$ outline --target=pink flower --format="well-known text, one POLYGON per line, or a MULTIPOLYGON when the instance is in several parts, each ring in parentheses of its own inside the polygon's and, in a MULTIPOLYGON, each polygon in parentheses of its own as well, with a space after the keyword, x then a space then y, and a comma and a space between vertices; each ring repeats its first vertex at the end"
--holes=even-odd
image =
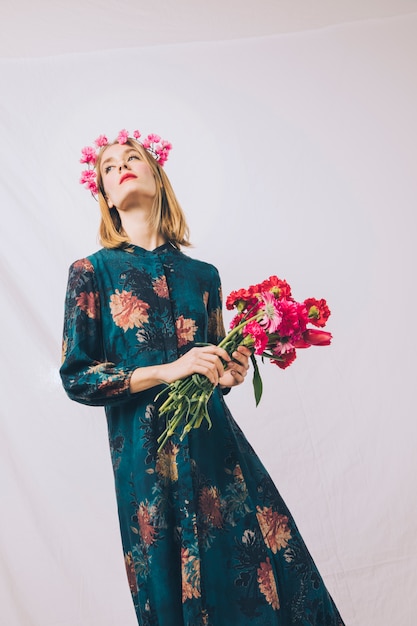
POLYGON ((250 336, 254 343, 255 350, 255 354, 259 355, 263 353, 268 343, 268 335, 259 323, 255 321, 250 322, 243 327, 243 336, 250 336))
POLYGON ((80 184, 90 183, 91 181, 95 181, 96 177, 96 173, 95 170, 91 169, 89 170, 83 170, 81 173, 80 184))
POLYGON ((95 145, 98 147, 102 147, 107 145, 108 144, 108 140, 106 136, 102 134, 95 140, 95 145))
POLYGON ((142 144, 145 149, 149 149, 151 145, 151 140, 150 142, 149 137, 148 137, 143 140, 142 144))
POLYGON ((272 351, 272 353, 276 356, 280 356, 294 350, 294 344, 289 341, 285 342, 280 342, 278 341, 275 345, 272 351))
POLYGON ((133 135, 133 136, 135 139, 139 139, 141 135, 140 131, 138 130, 134 130, 133 135))
POLYGON ((94 165, 96 161, 96 152, 94 148, 90 146, 87 146, 81 149, 82 156, 80 160, 81 163, 90 163, 94 165))
POLYGON ((148 140, 153 143, 159 143, 161 139, 160 136, 159 136, 155 134, 149 134, 148 136, 148 140))
POLYGON ((127 141, 129 137, 129 133, 126 129, 122 129, 119 133, 117 137, 117 142, 120 144, 125 144, 127 141))
POLYGON ((268 292, 264 292, 260 294, 264 304, 262 308, 264 312, 264 317, 260 320, 260 324, 267 332, 272 333, 276 332, 282 320, 278 307, 278 302, 274 295, 268 292))
POLYGON ((300 335, 305 329, 305 325, 298 303, 290 300, 282 299, 278 301, 278 307, 282 316, 282 320, 278 327, 278 331, 281 337, 291 337, 295 335, 300 335))
POLYGON ((97 195, 99 190, 98 191, 98 187, 95 181, 90 181, 86 186, 90 192, 94 195, 97 195))
POLYGON ((81 174, 80 183, 84 185, 86 189, 90 191, 92 194, 97 195, 98 193, 98 188, 96 182, 96 174, 95 170, 91 169, 92 170, 83 170, 81 174))

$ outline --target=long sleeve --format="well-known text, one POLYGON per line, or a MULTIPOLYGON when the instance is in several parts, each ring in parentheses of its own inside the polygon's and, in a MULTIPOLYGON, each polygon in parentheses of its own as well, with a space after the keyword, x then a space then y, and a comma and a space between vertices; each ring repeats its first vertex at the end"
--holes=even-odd
POLYGON ((71 399, 81 403, 95 406, 114 404, 126 401, 130 398, 129 383, 133 368, 129 371, 106 360, 104 351, 100 307, 100 296, 92 263, 87 259, 81 259, 70 266, 65 306, 62 357, 62 364, 60 373, 65 391, 71 399))
POLYGON ((217 269, 213 268, 214 275, 208 296, 207 308, 208 318, 208 342, 217 345, 225 336, 225 331, 222 312, 222 292, 220 278, 217 269))

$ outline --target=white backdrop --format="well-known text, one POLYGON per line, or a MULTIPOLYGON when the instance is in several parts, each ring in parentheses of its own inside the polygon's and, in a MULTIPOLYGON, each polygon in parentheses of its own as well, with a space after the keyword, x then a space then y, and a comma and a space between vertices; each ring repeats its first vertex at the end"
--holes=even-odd
POLYGON ((102 132, 114 137, 122 127, 160 133, 175 145, 166 168, 190 222, 194 247, 191 254, 216 264, 222 276, 225 294, 275 273, 291 282, 296 298, 326 297, 333 312, 327 328, 335 334, 332 347, 301 352, 293 366, 284 372, 264 366, 264 399, 255 410, 250 381, 227 398, 232 411, 277 483, 348 626, 415 626, 417 575, 416 414, 414 398, 416 337, 413 320, 416 304, 415 277, 417 101, 415 62, 417 51, 417 18, 417 14, 288 35, 215 43, 195 43, 0 62, 2 94, 0 123, 2 226, 0 257, 2 278, 0 472, 2 511, 0 519, 0 622, 6 626, 132 626, 136 623, 124 571, 103 410, 84 407, 68 401, 58 379, 64 296, 69 263, 97 249, 98 207, 78 183, 80 150, 102 132))

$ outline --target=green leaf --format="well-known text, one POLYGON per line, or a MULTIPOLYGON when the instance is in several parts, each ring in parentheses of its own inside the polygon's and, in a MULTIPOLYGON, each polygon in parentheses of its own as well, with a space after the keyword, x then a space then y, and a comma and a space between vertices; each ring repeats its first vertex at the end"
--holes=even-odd
POLYGON ((263 390, 263 385, 258 366, 255 356, 252 353, 251 357, 251 361, 254 369, 253 378, 253 385, 256 405, 257 407, 261 399, 263 390))

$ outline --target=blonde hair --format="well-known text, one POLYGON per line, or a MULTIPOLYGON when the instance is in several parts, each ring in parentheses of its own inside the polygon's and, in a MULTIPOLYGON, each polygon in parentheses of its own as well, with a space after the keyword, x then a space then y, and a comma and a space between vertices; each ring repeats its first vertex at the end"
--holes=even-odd
MULTIPOLYGON (((131 138, 127 138, 126 145, 136 150, 150 167, 155 178, 157 191, 154 200, 150 217, 150 227, 155 229, 168 241, 178 248, 191 245, 189 239, 189 229, 182 209, 176 197, 170 182, 163 169, 146 149, 138 142, 131 138)), ((101 213, 101 220, 99 228, 99 239, 102 246, 106 248, 115 248, 125 246, 130 243, 126 234, 123 230, 119 214, 116 208, 108 208, 100 167, 104 151, 109 146, 105 146, 99 152, 95 166, 97 175, 98 195, 98 200, 101 213)), ((115 140, 110 146, 116 144, 115 140)))

